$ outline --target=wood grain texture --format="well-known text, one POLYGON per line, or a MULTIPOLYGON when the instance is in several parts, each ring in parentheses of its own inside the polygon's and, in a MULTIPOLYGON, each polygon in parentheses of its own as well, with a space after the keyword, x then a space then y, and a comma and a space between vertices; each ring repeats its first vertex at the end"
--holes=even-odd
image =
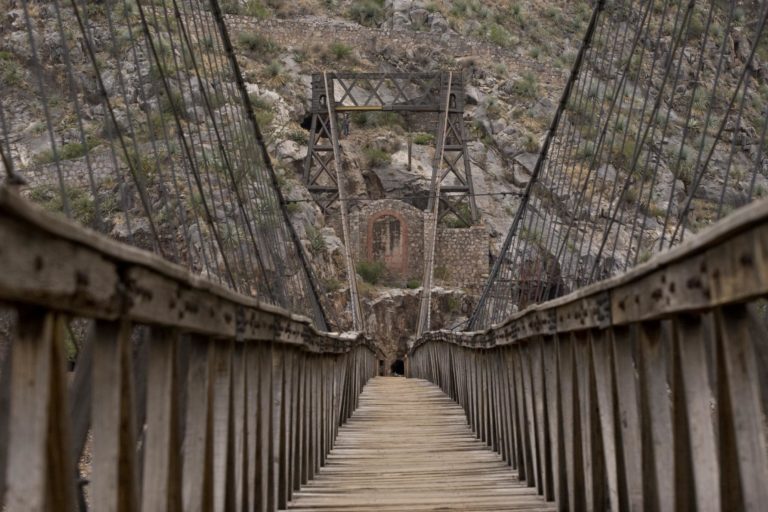
POLYGON ((401 511, 454 510, 468 511, 555 510, 552 504, 546 504, 536 491, 517 479, 517 474, 485 443, 478 440, 469 428, 463 410, 438 388, 422 380, 391 377, 376 377, 366 386, 360 398, 360 406, 347 424, 341 428, 334 448, 329 454, 326 466, 300 491, 296 493, 287 510, 401 511))

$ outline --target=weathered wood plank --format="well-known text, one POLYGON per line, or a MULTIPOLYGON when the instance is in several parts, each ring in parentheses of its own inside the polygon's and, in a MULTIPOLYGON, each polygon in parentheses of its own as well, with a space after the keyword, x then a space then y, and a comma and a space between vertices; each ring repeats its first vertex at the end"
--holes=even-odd
POLYGON ((136 426, 134 417, 132 355, 130 348, 131 325, 125 322, 110 322, 98 321, 94 326, 91 343, 93 347, 93 399, 92 428, 93 432, 92 479, 90 486, 92 504, 96 509, 110 512, 138 510, 139 503, 136 460, 136 426))
POLYGON ((547 503, 531 488, 518 480, 515 472, 469 430, 463 409, 452 401, 442 390, 421 380, 392 377, 377 377, 368 383, 361 396, 360 405, 348 423, 340 429, 336 444, 314 480, 295 494, 287 510, 405 510, 414 511, 437 510, 555 510, 555 506, 547 503))
POLYGON ((181 482, 179 454, 180 450, 178 420, 176 353, 178 341, 178 333, 168 329, 154 328, 150 334, 149 352, 147 416, 143 468, 142 504, 141 511, 166 511, 173 512, 181 510, 181 482))
POLYGON ((186 424, 184 441, 182 490, 183 510, 193 512, 205 512, 213 510, 213 425, 212 390, 213 360, 211 340, 206 337, 192 336, 190 340, 186 382, 186 424))
POLYGON ((597 404, 599 412, 599 427, 601 431, 601 438, 608 495, 607 498, 612 510, 625 510, 629 507, 626 502, 626 491, 619 484, 619 479, 624 471, 624 464, 621 447, 621 430, 619 419, 617 392, 615 384, 613 349, 613 340, 610 331, 594 331, 592 335, 592 363, 594 367, 597 404))
POLYGON ((723 474, 733 478, 737 474, 738 489, 730 488, 724 500, 724 506, 741 505, 743 510, 757 511, 764 507, 768 500, 768 447, 766 442, 765 409, 765 389, 761 389, 754 343, 765 343, 766 329, 745 304, 740 304, 717 310, 718 330, 718 350, 721 363, 718 379, 723 388, 720 413, 724 420, 720 427, 730 431, 721 435, 731 438, 723 445, 724 450, 736 452, 726 456, 732 458, 724 461, 723 474))
POLYGON ((55 315, 38 309, 24 309, 19 312, 11 357, 10 386, 10 408, 8 432, 8 467, 14 469, 6 474, 7 483, 5 507, 10 512, 44 512, 52 506, 49 485, 49 474, 48 445, 51 416, 52 390, 55 371, 52 356, 56 324, 55 315))
POLYGON ((643 473, 645 499, 653 503, 652 507, 661 510, 673 510, 675 505, 674 472, 675 468, 671 403, 668 391, 671 387, 668 381, 668 365, 671 360, 671 339, 669 325, 658 322, 646 322, 637 327, 640 350, 640 365, 641 417, 643 452, 643 473))

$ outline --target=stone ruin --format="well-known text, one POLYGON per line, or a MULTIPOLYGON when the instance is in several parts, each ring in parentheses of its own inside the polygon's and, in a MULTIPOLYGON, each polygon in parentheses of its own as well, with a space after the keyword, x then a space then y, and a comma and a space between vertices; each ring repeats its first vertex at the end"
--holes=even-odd
MULTIPOLYGON (((422 281, 424 265, 425 241, 425 212, 402 201, 391 199, 383 199, 365 203, 361 208, 350 213, 350 237, 355 261, 382 262, 392 283, 401 285, 411 282, 422 281)), ((489 271, 489 236, 484 225, 465 228, 451 228, 439 225, 435 254, 435 285, 447 287, 460 287, 472 292, 478 291, 487 279, 489 271)))

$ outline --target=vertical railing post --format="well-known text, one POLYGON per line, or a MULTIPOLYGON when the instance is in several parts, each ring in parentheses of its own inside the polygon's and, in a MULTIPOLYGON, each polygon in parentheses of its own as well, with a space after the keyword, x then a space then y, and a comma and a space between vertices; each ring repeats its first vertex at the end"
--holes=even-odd
MULTIPOLYGON (((143 467, 142 510, 147 512, 176 511, 181 510, 181 481, 180 446, 178 422, 179 409, 178 396, 177 357, 178 333, 174 330, 166 328, 151 328, 149 338, 149 363, 147 379, 148 396, 147 401, 145 445, 143 467)), ((220 385, 226 388, 230 385, 228 381, 220 385)))
POLYGON ((186 382, 186 394, 187 400, 185 409, 184 450, 182 501, 184 510, 211 510, 213 506, 213 377, 213 350, 210 338, 194 335, 190 337, 186 382))
POLYGON ((19 310, 14 343, 10 356, 10 398, 7 465, 13 469, 6 474, 5 506, 9 512, 43 512, 59 500, 63 510, 74 510, 73 486, 69 480, 74 478, 74 463, 68 459, 65 432, 59 429, 66 429, 65 410, 60 410, 62 404, 66 403, 64 396, 55 396, 67 389, 63 379, 63 358, 61 352, 58 320, 54 314, 40 309, 24 309, 19 310))
POLYGON ((93 333, 92 414, 92 480, 90 484, 91 503, 95 509, 111 511, 138 509, 139 501, 137 479, 136 440, 136 428, 133 389, 132 355, 130 349, 131 324, 124 322, 108 322, 96 321, 93 333))

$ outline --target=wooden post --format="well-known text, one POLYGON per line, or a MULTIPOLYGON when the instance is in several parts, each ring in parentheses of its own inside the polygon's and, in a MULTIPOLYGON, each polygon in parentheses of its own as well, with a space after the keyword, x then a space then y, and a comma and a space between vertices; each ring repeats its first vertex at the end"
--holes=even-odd
POLYGON ((178 436, 178 414, 176 360, 176 353, 178 334, 170 329, 153 328, 151 332, 151 341, 149 345, 149 362, 147 387, 150 391, 147 401, 147 414, 144 459, 142 510, 147 512, 176 511, 181 510, 181 496, 180 487, 181 481, 179 453, 180 447, 178 436))

